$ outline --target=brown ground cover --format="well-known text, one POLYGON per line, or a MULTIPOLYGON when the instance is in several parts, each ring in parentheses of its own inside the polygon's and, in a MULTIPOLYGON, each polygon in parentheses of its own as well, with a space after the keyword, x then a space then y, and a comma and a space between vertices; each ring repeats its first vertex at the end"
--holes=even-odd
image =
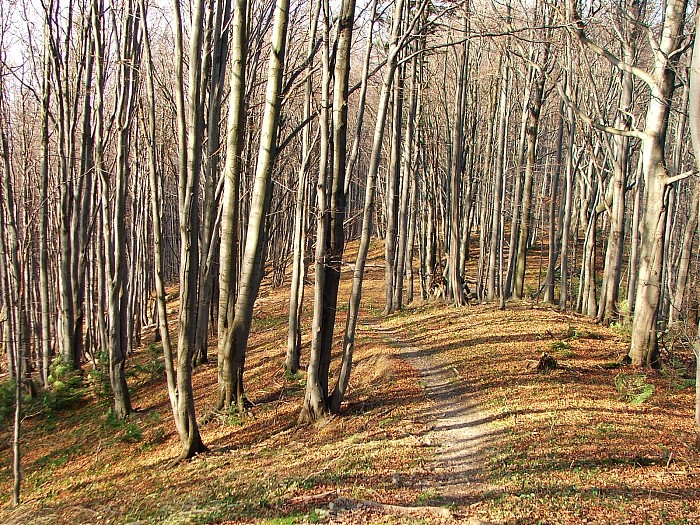
MULTIPOLYGON (((257 306, 247 367, 247 392, 254 406, 248 413, 215 414, 200 431, 211 452, 169 469, 178 449, 160 365, 160 350, 150 336, 130 360, 130 383, 138 412, 124 423, 108 418, 109 400, 99 394, 99 382, 88 389, 82 399, 66 410, 39 412, 25 421, 23 503, 18 509, 10 507, 11 459, 9 420, 0 431, 0 492, 5 495, 0 511, 1 524, 212 523, 410 523, 465 522, 476 517, 494 523, 700 523, 700 457, 693 447, 693 392, 676 372, 642 374, 629 368, 610 368, 625 348, 624 333, 532 303, 509 303, 505 313, 487 305, 459 308, 433 303, 414 305, 395 315, 382 318, 383 274, 378 260, 368 270, 351 390, 342 414, 308 428, 295 425, 304 390, 304 375, 286 378, 282 369, 287 327, 287 290, 266 288, 257 306), (477 408, 483 444, 462 487, 473 487, 455 494, 435 464, 440 454, 440 431, 436 423, 435 402, 425 396, 430 378, 421 377, 409 352, 418 352, 434 366, 450 369, 459 392, 477 408), (361 500, 411 507, 447 507, 453 515, 450 519, 426 513, 416 517, 357 504, 361 500), (557 369, 541 373, 532 369, 544 351, 558 361, 557 369), (346 501, 352 510, 337 510, 346 501), (620 400, 620 390, 631 395, 620 400)), ((198 413, 203 416, 215 402, 216 365, 212 363, 197 368, 194 376, 198 413)), ((338 316, 339 332, 344 322, 349 279, 344 279, 338 316)))

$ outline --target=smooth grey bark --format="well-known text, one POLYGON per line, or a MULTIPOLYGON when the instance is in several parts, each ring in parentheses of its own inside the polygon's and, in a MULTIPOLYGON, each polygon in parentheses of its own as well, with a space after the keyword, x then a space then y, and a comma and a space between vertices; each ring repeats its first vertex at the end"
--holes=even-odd
MULTIPOLYGON (((524 181, 525 152, 527 143, 528 111, 534 85, 536 72, 535 64, 529 64, 522 105, 521 122, 516 158, 515 183, 512 194, 511 203, 511 220, 505 281, 502 295, 506 298, 513 297, 513 284, 517 261, 517 255, 518 235, 520 230, 521 216, 524 210, 522 201, 523 197, 524 181)), ((534 60, 533 52, 529 59, 534 60)))
MULTIPOLYGON (((670 186, 667 207, 671 212, 667 218, 665 237, 664 264, 662 280, 664 284, 660 300, 661 308, 661 328, 665 330, 668 323, 677 320, 680 311, 673 308, 676 297, 679 293, 684 297, 687 278, 687 267, 689 263, 690 247, 684 255, 685 247, 685 237, 690 229, 693 233, 688 242, 692 244, 695 228, 687 225, 685 229, 683 242, 681 242, 678 225, 679 211, 679 182, 670 186)), ((685 147, 683 138, 686 130, 689 96, 689 82, 687 78, 683 82, 684 86, 676 129, 674 153, 671 168, 672 172, 677 175, 681 172, 685 147)), ((688 216, 688 221, 694 220, 695 208, 691 202, 691 209, 688 216)), ((694 184, 692 192, 694 198, 696 192, 694 184)))
MULTIPOLYGON (((55 75, 56 100, 58 107, 56 123, 58 148, 60 159, 58 167, 60 183, 59 187, 58 246, 59 250, 58 273, 59 302, 58 321, 59 327, 57 345, 63 361, 75 367, 81 366, 75 354, 74 341, 75 330, 74 317, 71 241, 71 222, 70 210, 72 206, 72 191, 75 146, 72 129, 75 119, 71 97, 74 82, 68 71, 71 57, 70 48, 63 45, 58 35, 60 23, 54 2, 50 1, 44 7, 46 26, 49 35, 52 65, 55 75)), ((63 42, 70 42, 74 27, 69 24, 63 42)), ((71 0, 66 7, 68 15, 72 18, 75 6, 71 0)))
POLYGON ((575 131, 576 127, 573 110, 569 107, 569 145, 566 159, 565 182, 561 248, 561 276, 559 306, 560 310, 566 310, 568 306, 570 292, 569 291, 569 262, 570 252, 572 248, 571 236, 572 232, 573 196, 574 178, 576 167, 575 168, 574 155, 575 131))
POLYGON ((399 308, 394 302, 397 271, 404 271, 398 268, 397 261, 397 249, 399 221, 399 205, 401 177, 401 155, 404 82, 404 66, 397 66, 393 89, 390 151, 386 176, 386 194, 384 207, 386 219, 385 248, 385 303, 384 314, 394 313, 399 308))
MULTIPOLYGON (((179 410, 180 384, 177 377, 173 348, 168 328, 164 271, 164 245, 162 233, 161 212, 162 201, 157 169, 156 150, 156 98, 153 77, 153 67, 148 30, 146 23, 146 12, 145 0, 139 0, 141 29, 143 38, 144 54, 146 70, 145 76, 148 102, 147 145, 148 155, 147 159, 150 193, 150 204, 153 232, 154 264, 154 281, 156 292, 157 323, 163 351, 168 393, 178 435, 182 444, 189 447, 190 437, 190 430, 188 423, 195 416, 182 418, 179 410)), ((190 392, 185 392, 183 396, 192 396, 190 383, 190 392)))
POLYGON ((178 219, 180 238, 180 304, 178 316, 177 369, 177 404, 175 420, 181 444, 181 453, 175 461, 183 460, 207 450, 201 439, 195 413, 194 398, 192 390, 192 359, 195 344, 198 266, 199 197, 203 127, 200 116, 202 112, 202 88, 200 64, 202 52, 203 0, 193 2, 190 23, 190 35, 188 93, 189 106, 185 107, 184 74, 183 28, 179 0, 173 0, 175 20, 175 90, 178 152, 177 159, 178 189, 178 219))
POLYGON ((232 362, 230 366, 234 387, 235 403, 239 410, 244 410, 245 396, 243 384, 243 374, 248 341, 252 320, 254 302, 257 297, 264 270, 265 249, 267 242, 266 220, 270 205, 272 186, 271 176, 276 153, 279 117, 282 100, 281 92, 286 46, 287 28, 289 16, 289 0, 277 0, 274 10, 274 18, 271 36, 271 47, 268 65, 268 73, 258 155, 247 226, 245 244, 241 265, 238 295, 236 299, 233 320, 231 327, 232 362))
MULTIPOLYGON (((414 149, 415 125, 417 105, 417 66, 418 56, 417 52, 411 61, 410 66, 408 91, 409 97, 401 165, 401 190, 399 198, 397 248, 394 288, 392 302, 396 310, 400 310, 403 306, 403 293, 404 279, 406 272, 408 228, 409 218, 409 194, 410 188, 413 183, 415 169, 414 164, 414 149)), ((415 48, 410 50, 415 52, 415 48)))
MULTIPOLYGON (((619 291, 623 261, 627 183, 627 176, 629 171, 630 137, 618 134, 615 138, 615 146, 613 168, 613 178, 611 182, 611 201, 609 208, 610 229, 606 251, 601 298, 597 318, 598 322, 610 323, 618 312, 619 291)), ((639 37, 641 9, 639 1, 633 0, 625 13, 623 23, 623 60, 632 66, 636 64, 637 42, 639 37)), ((621 81, 621 93, 616 127, 625 131, 631 129, 632 123, 630 113, 634 99, 634 88, 633 77, 630 72, 623 71, 621 81)))
POLYGON ((660 292, 666 210, 664 198, 670 178, 667 172, 664 146, 675 79, 675 69, 680 56, 681 37, 688 0, 667 0, 663 28, 659 44, 660 52, 654 53, 654 73, 635 72, 644 79, 651 92, 646 115, 644 131, 642 135, 642 150, 646 203, 642 216, 642 237, 640 249, 640 263, 630 349, 632 364, 636 366, 656 366, 658 358, 658 346, 656 324, 660 292))
MULTIPOLYGON (((21 456, 20 443, 23 412, 22 405, 22 383, 31 381, 30 377, 24 377, 28 368, 26 363, 28 346, 28 336, 27 313, 24 294, 25 281, 22 274, 20 256, 20 249, 10 163, 10 154, 6 132, 2 129, 0 137, 2 152, 2 191, 0 195, 0 222, 4 223, 0 229, 1 241, 4 245, 7 235, 5 254, 9 259, 8 278, 9 276, 7 315, 13 322, 9 324, 16 340, 14 356, 15 360, 15 404, 14 425, 12 446, 13 450, 13 502, 15 506, 20 504, 21 473, 21 456)), ((5 121, 5 89, 0 84, 0 118, 5 121)))
POLYGON ((72 302, 73 306, 73 356, 76 363, 81 362, 85 355, 84 343, 86 278, 86 257, 91 230, 93 207, 97 204, 93 194, 97 193, 94 180, 94 133, 92 128, 93 110, 93 99, 92 95, 95 57, 94 40, 91 36, 91 24, 87 21, 84 30, 85 49, 83 61, 84 67, 81 134, 80 141, 80 170, 72 185, 72 195, 70 236, 71 244, 70 254, 72 302))
POLYGON ((685 298, 692 256, 693 242, 698 225, 698 218, 700 203, 700 183, 694 181, 692 196, 688 218, 683 234, 683 238, 679 255, 676 263, 677 271, 676 285, 671 300, 669 322, 672 323, 681 319, 682 317, 683 302, 685 298))
POLYGON ((314 296, 310 351, 305 396, 298 419, 299 423, 307 423, 319 419, 328 413, 328 369, 330 358, 326 351, 325 336, 328 332, 325 303, 326 280, 332 255, 330 247, 330 221, 329 184, 331 183, 328 168, 330 152, 331 103, 330 98, 330 16, 328 2, 323 1, 323 17, 321 93, 319 120, 320 140, 318 172, 316 186, 316 240, 314 254, 314 296))
POLYGON ((564 103, 562 99, 559 106, 558 117, 558 128, 555 148, 556 154, 556 161, 551 176, 549 209, 547 270, 543 288, 544 290, 543 301, 554 304, 555 290, 555 277, 557 261, 559 256, 558 236, 557 231, 562 229, 557 227, 559 221, 557 217, 561 215, 557 213, 561 167, 563 155, 564 111, 564 103))
MULTIPOLYGON (((399 37, 404 7, 404 0, 396 0, 392 17, 392 27, 389 39, 389 46, 385 71, 377 107, 377 117, 374 130, 370 160, 367 176, 360 243, 353 273, 351 294, 349 300, 343 344, 343 353, 341 367, 333 394, 331 396, 331 410, 337 412, 347 392, 354 349, 357 323, 362 292, 363 278, 372 232, 377 176, 381 159, 381 151, 393 82, 400 49, 406 40, 399 37)), ((422 2, 415 15, 414 23, 418 20, 426 6, 426 2, 422 2)), ((409 30, 413 24, 408 24, 409 30)))
MULTIPOLYGON (((285 368, 288 374, 297 374, 300 365, 301 347, 301 317, 304 293, 304 275, 306 271, 305 254, 308 213, 307 201, 311 144, 311 126, 309 122, 302 132, 301 164, 299 170, 295 212, 293 247, 293 257, 290 296, 287 349, 285 363, 285 368)), ((310 119, 312 110, 313 84, 313 57, 316 47, 316 36, 321 0, 314 0, 309 7, 310 18, 309 23, 307 49, 307 61, 303 118, 305 122, 310 119)))
POLYGON ((219 230, 216 218, 218 208, 214 190, 219 181, 219 167, 221 143, 221 107, 224 90, 228 48, 230 17, 230 0, 217 0, 214 9, 210 11, 210 19, 207 25, 207 48, 205 53, 206 59, 203 64, 203 74, 208 76, 208 89, 206 101, 207 111, 207 126, 206 155, 204 161, 204 188, 200 253, 200 292, 198 296, 197 323, 194 361, 194 365, 208 362, 208 342, 210 313, 217 267, 214 263, 217 258, 219 230))
POLYGON ((465 8, 463 16, 463 25, 464 41, 460 47, 460 56, 459 69, 453 111, 451 157, 449 180, 449 186, 450 210, 447 279, 447 300, 458 306, 465 304, 465 298, 462 283, 462 269, 459 255, 460 241, 460 212, 462 179, 464 167, 464 124, 466 109, 466 95, 469 55, 469 41, 467 37, 469 29, 469 11, 465 8))
POLYGON ((40 183, 39 254, 40 299, 41 311, 41 359, 39 373, 43 386, 48 388, 48 379, 51 354, 51 326, 49 280, 48 245, 48 233, 49 207, 48 196, 49 174, 49 121, 50 99, 50 67, 48 45, 48 32, 46 32, 44 42, 42 76, 41 105, 41 146, 40 183))
POLYGON ((231 32, 230 91, 230 96, 226 145, 226 159, 223 171, 224 183, 222 203, 221 240, 219 255, 219 288, 218 333, 218 360, 217 369, 218 385, 217 404, 218 408, 229 407, 244 395, 236 390, 237 384, 233 369, 234 349, 232 334, 235 311, 238 272, 237 271, 239 247, 238 231, 239 227, 239 190, 242 166, 241 161, 244 143, 244 133, 246 117, 245 101, 246 93, 246 69, 248 48, 247 23, 247 0, 234 0, 233 7, 231 32))
POLYGON ((505 53, 501 59, 501 75, 499 87, 500 96, 496 140, 495 164, 493 172, 494 181, 492 207, 492 217, 490 229, 490 240, 486 288, 486 297, 488 301, 493 302, 501 291, 498 287, 499 279, 497 278, 499 266, 499 256, 501 244, 501 225, 503 204, 502 197, 505 166, 505 146, 507 129, 508 113, 507 109, 510 78, 510 68, 508 64, 508 58, 505 53))
POLYGON ((527 124, 525 134, 526 140, 525 166, 522 197, 522 209, 517 241, 516 259, 513 280, 513 293, 516 299, 524 298, 524 287, 528 241, 531 233, 532 197, 537 148, 537 140, 539 132, 540 116, 544 98, 544 90, 546 78, 545 70, 549 64, 550 43, 548 39, 542 46, 542 54, 540 58, 540 65, 535 68, 531 97, 527 105, 527 124))
MULTIPOLYGON (((101 219, 105 262, 104 283, 108 320, 106 333, 109 377, 114 399, 114 414, 121 419, 125 418, 132 410, 125 372, 125 364, 127 351, 126 330, 126 261, 124 231, 124 221, 131 110, 133 106, 131 72, 122 70, 117 104, 118 132, 116 175, 112 182, 104 160, 105 137, 104 114, 104 87, 105 83, 104 62, 104 42, 102 38, 102 22, 103 4, 98 0, 93 0, 91 10, 95 55, 96 90, 95 105, 95 168, 100 185, 101 219), (114 189, 114 205, 110 204, 112 189, 114 189)), ((129 33, 132 29, 133 17, 130 11, 124 19, 123 42, 119 57, 124 61, 130 61, 129 33)))

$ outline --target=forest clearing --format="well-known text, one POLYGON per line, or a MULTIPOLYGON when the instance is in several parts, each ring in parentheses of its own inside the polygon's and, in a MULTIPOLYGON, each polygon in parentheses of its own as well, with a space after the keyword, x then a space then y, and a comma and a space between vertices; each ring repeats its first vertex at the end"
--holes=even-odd
MULTIPOLYGON (((628 344, 622 332, 594 324, 585 316, 561 313, 541 304, 513 301, 504 312, 488 304, 459 308, 438 302, 413 305, 391 316, 381 316, 382 271, 370 264, 357 344, 356 364, 347 401, 340 414, 306 427, 295 424, 303 397, 303 377, 285 377, 281 343, 287 331, 287 289, 264 287, 256 311, 246 379, 252 407, 245 413, 218 414, 200 427, 209 452, 169 468, 179 449, 163 379, 161 351, 149 336, 129 360, 128 374, 136 412, 123 422, 109 417, 109 391, 85 378, 86 389, 67 408, 34 414, 25 421, 23 504, 13 509, 5 498, 0 514, 1 524, 292 523, 471 523, 473 517, 489 523, 578 523, 691 524, 700 521, 700 455, 694 447, 693 389, 674 368, 643 374, 645 384, 654 386, 651 395, 641 403, 621 398, 618 378, 640 376, 639 370, 616 363, 628 344), (467 438, 447 453, 441 422, 461 421, 457 429, 467 438), (415 515, 390 509, 354 506, 361 501, 426 509, 415 515), (557 369, 540 373, 527 363, 537 362, 544 351, 557 360, 557 369), (450 517, 435 513, 434 508, 447 509, 450 517), (467 424, 458 412, 466 408, 467 424)), ((193 377, 198 413, 205 414, 216 401, 216 365, 198 366, 193 377)), ((3 423, 0 479, 2 494, 10 493, 12 478, 9 428, 3 423)), ((341 293, 348 291, 348 279, 342 279, 341 293)), ((373 263, 382 260, 375 249, 373 263)))

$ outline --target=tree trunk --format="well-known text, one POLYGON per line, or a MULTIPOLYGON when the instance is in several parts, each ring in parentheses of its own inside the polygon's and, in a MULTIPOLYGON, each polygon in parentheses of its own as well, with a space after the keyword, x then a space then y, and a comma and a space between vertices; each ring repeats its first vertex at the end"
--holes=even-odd
MULTIPOLYGON (((104 64, 104 43, 102 39, 102 20, 103 6, 99 0, 93 0, 91 11, 95 54, 96 76, 95 143, 95 168, 100 182, 101 208, 106 268, 106 297, 108 318, 107 333, 110 383, 114 397, 114 414, 122 420, 132 411, 125 372, 125 364, 127 351, 126 328, 126 258, 123 220, 125 213, 126 185, 131 113, 133 105, 131 68, 122 67, 118 99, 118 134, 116 176, 114 183, 114 209, 110 205, 111 185, 103 156, 104 146, 104 87, 105 83, 104 64)), ((120 50, 121 64, 134 58, 128 54, 130 48, 128 34, 135 36, 131 26, 134 20, 131 11, 124 17, 123 46, 120 50)))
POLYGON ((414 149, 415 124, 417 105, 417 67, 418 55, 416 54, 411 61, 409 77, 409 101, 401 169, 402 173, 402 180, 399 204, 398 245, 398 251, 396 259, 395 280, 392 303, 396 310, 400 310, 403 306, 403 288, 406 271, 408 233, 409 225, 409 191, 414 179, 415 170, 413 157, 414 149))
MULTIPOLYGON (((534 86, 528 108, 526 135, 526 144, 527 144, 523 190, 521 222, 517 242, 516 262, 514 276, 514 296, 518 299, 524 298, 524 281, 526 266, 527 247, 530 231, 532 192, 536 159, 537 137, 539 129, 540 114, 544 97, 545 74, 538 68, 535 72, 534 86)), ((544 68, 549 63, 549 44, 545 42, 541 61, 544 68)))
POLYGON ((450 174, 450 214, 449 237, 447 299, 456 305, 462 305, 466 302, 462 285, 461 265, 459 256, 460 226, 461 181, 464 167, 464 154, 463 150, 464 134, 464 122, 466 110, 466 96, 467 72, 469 56, 469 41, 467 37, 469 28, 469 20, 468 11, 465 7, 463 18, 464 41, 461 47, 461 52, 454 106, 450 174))
POLYGON ((392 128, 390 154, 387 171, 385 212, 386 218, 385 253, 385 305, 384 314, 394 313, 398 308, 394 301, 397 272, 404 270, 397 267, 397 243, 399 212, 399 200, 401 165, 401 147, 402 125, 404 81, 404 68, 398 65, 394 85, 391 126, 392 128))
POLYGON ((289 0, 277 0, 274 12, 274 19, 271 37, 271 48, 268 67, 268 74, 258 156, 242 261, 239 288, 230 335, 233 353, 230 374, 233 384, 232 395, 239 410, 244 410, 245 398, 243 383, 243 375, 248 341, 252 319, 254 302, 257 297, 264 270, 265 249, 267 242, 267 230, 266 225, 272 191, 271 175, 276 154, 277 139, 280 109, 282 101, 281 93, 289 12, 289 0))
POLYGON ((236 374, 233 368, 234 354, 233 328, 237 295, 237 271, 239 247, 238 231, 239 227, 239 188, 242 168, 241 159, 243 149, 246 114, 245 105, 247 49, 247 0, 234 0, 231 32, 230 97, 226 146, 226 158, 223 173, 224 183, 222 204, 221 239, 219 258, 218 360, 217 376, 218 380, 217 408, 221 409, 235 404, 244 392, 237 392, 236 374))
POLYGON ((498 130, 496 136, 497 148, 493 176, 495 181, 493 190, 492 217, 490 235, 490 244, 486 290, 486 299, 491 302, 495 300, 499 292, 497 275, 498 269, 498 264, 501 242, 501 216, 503 207, 502 196, 505 165, 505 147, 507 128, 508 112, 507 108, 510 78, 510 68, 508 64, 508 57, 504 54, 501 61, 500 98, 498 116, 498 130))
POLYGON ((664 244, 664 229, 666 216, 665 195, 669 178, 666 170, 664 146, 675 76, 675 69, 679 56, 677 52, 684 23, 687 0, 669 0, 666 5, 663 33, 659 44, 660 52, 655 54, 655 66, 651 88, 652 95, 649 100, 642 143, 643 166, 645 181, 646 204, 642 217, 642 238, 640 250, 640 263, 630 350, 630 356, 634 366, 656 366, 658 360, 657 329, 656 325, 661 281, 662 260, 664 244))
MULTIPOLYGON (((352 288, 349 301, 343 345, 342 362, 336 385, 330 400, 330 408, 332 412, 337 413, 348 389, 354 349, 357 323, 361 298, 364 270, 372 232, 372 225, 374 214, 374 203, 377 177, 381 156, 381 151, 390 97, 400 48, 399 37, 403 12, 404 0, 397 0, 394 5, 387 63, 377 108, 377 117, 374 132, 367 177, 361 237, 353 275, 352 288)), ((316 414, 309 412, 306 403, 300 415, 300 421, 311 421, 316 414)), ((418 17, 425 6, 425 1, 419 11, 418 17)))
POLYGON ((185 108, 183 31, 179 0, 173 2, 176 35, 175 90, 178 143, 178 215, 180 234, 180 306, 178 316, 177 373, 177 405, 175 419, 181 443, 181 452, 176 461, 185 459, 207 450, 202 441, 197 424, 192 387, 192 358, 195 345, 198 265, 199 196, 201 163, 202 123, 200 117, 202 111, 201 96, 202 85, 201 72, 197 65, 201 62, 203 13, 204 5, 202 0, 194 2, 190 25, 189 76, 189 106, 185 108))
MULTIPOLYGON (((299 171, 294 227, 293 250, 293 264, 290 291, 290 297, 287 350, 285 364, 286 371, 290 374, 296 374, 300 366, 301 344, 301 316, 304 293, 305 253, 307 222, 308 211, 307 206, 309 171, 311 124, 307 123, 302 133, 301 165, 299 171)), ((306 70, 305 95, 303 118, 305 122, 311 118, 313 92, 312 73, 314 67, 312 58, 316 47, 316 36, 321 0, 315 0, 310 5, 310 15, 307 48, 307 58, 308 62, 306 70)))

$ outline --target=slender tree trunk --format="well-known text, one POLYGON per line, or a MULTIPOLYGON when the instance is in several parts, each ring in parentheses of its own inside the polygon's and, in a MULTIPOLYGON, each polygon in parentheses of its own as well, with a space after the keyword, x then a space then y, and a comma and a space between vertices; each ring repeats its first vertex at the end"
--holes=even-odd
POLYGON ((641 154, 637 164, 634 189, 635 193, 634 202, 632 213, 632 224, 630 245, 628 291, 627 301, 630 314, 633 314, 636 295, 637 279, 638 275, 639 253, 640 230, 641 210, 641 202, 643 190, 643 172, 642 168, 643 164, 641 154))
MULTIPOLYGON (((9 258, 9 275, 7 314, 14 321, 8 324, 16 340, 14 356, 15 380, 15 407, 13 441, 13 502, 16 507, 20 502, 21 474, 21 455, 20 444, 22 416, 22 385, 25 381, 33 388, 30 376, 25 377, 25 372, 28 368, 27 364, 29 333, 24 291, 25 284, 21 268, 19 235, 18 231, 11 170, 8 137, 5 132, 7 119, 6 94, 4 83, 0 78, 0 133, 2 164, 2 173, 0 199, 0 241, 3 245, 2 254, 9 258), (5 247, 5 236, 8 240, 5 247)), ((0 56, 4 65, 4 56, 0 56)), ((3 49, 0 54, 4 55, 3 49)), ((4 274, 0 277, 5 278, 4 274)))
POLYGON ((555 281, 556 267, 559 254, 557 230, 559 183, 563 153, 564 116, 563 115, 564 102, 561 100, 559 108, 558 129, 555 150, 556 148, 556 159, 554 168, 552 172, 552 180, 550 190, 548 237, 548 262, 547 271, 544 284, 544 294, 543 298, 545 302, 554 303, 555 281))
MULTIPOLYGON (((695 17, 696 37, 694 41, 689 81, 688 122, 696 170, 700 170, 700 40, 697 36, 697 32, 700 22, 700 10, 696 8, 695 17)), ((696 448, 700 448, 700 324, 697 328, 695 341, 693 347, 696 362, 695 387, 695 429, 696 433, 695 444, 696 448)), ((694 196, 698 195, 698 186, 697 182, 694 196)), ((697 205, 694 200, 693 204, 697 212, 697 205)))
MULTIPOLYGON (((114 189, 114 209, 110 205, 110 179, 103 156, 104 146, 104 113, 103 109, 105 77, 104 72, 104 43, 102 39, 102 18, 103 6, 99 0, 93 0, 91 12, 96 60, 95 159, 95 166, 100 184, 102 221, 106 267, 106 297, 108 318, 107 333, 110 382, 114 397, 114 413, 119 418, 125 418, 132 411, 125 373, 126 347, 126 313, 125 309, 126 291, 126 259, 123 221, 126 193, 126 181, 129 143, 128 142, 131 99, 129 94, 130 86, 129 76, 122 76, 118 104, 118 136, 116 174, 114 189)), ((128 40, 132 16, 129 12, 125 18, 123 37, 123 47, 120 53, 122 60, 130 60, 124 52, 129 47, 128 40)))
POLYGON ((465 301, 459 256, 460 224, 461 182, 464 166, 464 153, 463 149, 464 135, 464 122, 466 110, 466 90, 469 55, 469 41, 466 37, 468 33, 469 25, 468 11, 465 7, 463 18, 463 28, 465 39, 461 47, 460 67, 457 82, 457 87, 455 98, 452 133, 452 156, 450 168, 450 210, 447 299, 456 305, 463 305, 465 301))
POLYGON ((656 366, 658 359, 657 328, 656 323, 659 304, 666 213, 665 198, 669 177, 666 169, 664 145, 675 78, 675 69, 679 56, 677 52, 684 23, 687 0, 667 0, 663 31, 659 44, 660 53, 656 53, 651 97, 648 106, 642 143, 642 153, 645 182, 646 204, 642 217, 642 240, 640 248, 640 263, 630 350, 630 356, 634 366, 656 366))
POLYGON ((573 194, 575 163, 574 158, 575 122, 573 110, 569 107, 569 120, 570 124, 569 137, 569 146, 567 156, 564 202, 561 249, 561 278, 559 306, 560 310, 566 310, 569 299, 569 263, 570 251, 572 247, 571 238, 573 206, 573 194))
POLYGON ((404 79, 404 69, 401 65, 396 68, 396 76, 394 87, 391 124, 392 128, 390 154, 387 171, 385 212, 386 217, 385 254, 385 306, 384 313, 389 314, 397 311, 397 306, 394 301, 397 272, 403 270, 398 268, 396 260, 397 256, 397 242, 399 215, 399 193, 400 189, 402 126, 404 79))
MULTIPOLYGON (((524 298, 524 286, 527 250, 528 243, 531 232, 530 228, 533 184, 537 149, 537 138, 539 131, 540 115, 544 97, 544 89, 546 77, 543 71, 537 67, 534 74, 533 88, 527 111, 526 146, 525 170, 524 175, 521 220, 517 240, 516 261, 514 275, 514 296, 518 299, 524 298)), ((549 54, 550 46, 548 42, 543 45, 543 52, 540 60, 543 67, 547 67, 549 60, 549 54)))
POLYGON ((40 169, 41 183, 40 197, 39 254, 40 288, 41 318, 41 352, 40 377, 44 387, 48 387, 48 379, 51 356, 51 323, 49 285, 48 238, 49 205, 48 198, 49 172, 49 120, 50 98, 50 67, 48 45, 48 32, 46 29, 42 76, 41 135, 41 149, 42 153, 40 169))
POLYGON ((201 439, 196 419, 192 383, 192 358, 195 344, 198 265, 199 194, 201 161, 202 123, 200 117, 202 111, 201 102, 202 81, 199 66, 202 50, 203 0, 194 2, 190 28, 189 73, 189 107, 185 107, 183 31, 179 0, 174 0, 173 5, 175 16, 175 70, 175 91, 178 145, 178 214, 180 234, 180 306, 178 316, 177 373, 177 405, 175 418, 181 443, 181 452, 176 461, 188 458, 207 450, 201 439))
POLYGON ((235 401, 239 410, 243 410, 245 401, 243 378, 246 354, 252 318, 254 302, 257 297, 264 270, 265 249, 267 242, 266 218, 269 210, 272 191, 271 176, 276 152, 279 117, 282 100, 281 93, 286 46, 287 28, 289 16, 289 0, 277 0, 274 11, 274 19, 271 37, 271 48, 268 66, 268 76, 258 155, 242 262, 239 288, 231 330, 233 350, 233 361, 231 367, 234 385, 235 401))
POLYGON ((396 277, 392 301, 395 308, 399 311, 403 306, 403 292, 404 278, 406 271, 408 229, 409 215, 409 191, 414 178, 414 165, 413 161, 415 126, 417 103, 417 66, 418 56, 417 53, 411 61, 409 77, 409 96, 408 109, 401 168, 402 174, 401 192, 399 201, 398 248, 395 272, 396 277))
POLYGON ((214 262, 217 258, 217 242, 219 231, 216 221, 217 203, 214 193, 219 177, 219 165, 221 142, 220 136, 221 104, 223 96, 228 50, 230 15, 230 0, 217 0, 213 14, 213 23, 209 23, 207 61, 209 76, 209 89, 207 99, 207 145, 204 172, 205 181, 204 186, 203 227, 200 235, 201 239, 200 258, 203 262, 200 266, 200 290, 198 302, 197 323, 194 364, 200 364, 208 361, 208 349, 209 321, 217 267, 214 262))
MULTIPOLYGON (((304 293, 305 253, 307 221, 308 211, 306 206, 308 191, 311 127, 309 122, 302 132, 301 164, 299 171, 295 216, 293 246, 293 264, 290 291, 289 324, 288 331, 287 351, 285 365, 286 373, 295 374, 298 370, 300 365, 301 345, 301 316, 304 293)), ((312 108, 313 88, 312 77, 313 63, 312 59, 316 46, 316 36, 321 0, 315 0, 310 5, 310 14, 307 49, 308 64, 306 69, 305 96, 303 117, 305 121, 310 119, 312 108)))
POLYGON ((680 320, 683 306, 683 302, 686 294, 689 271, 692 255, 693 242, 698 225, 698 218, 700 203, 700 184, 696 180, 694 184, 688 219, 684 232, 682 244, 677 264, 678 271, 677 280, 670 310, 670 323, 680 320))
POLYGON ((239 188, 242 168, 241 159, 243 150, 246 115, 245 107, 247 48, 247 0, 234 0, 231 33, 230 96, 226 145, 226 159, 223 173, 224 183, 222 206, 220 257, 219 266, 218 355, 218 386, 217 405, 219 409, 235 404, 244 393, 236 390, 238 386, 233 366, 234 354, 233 328, 237 295, 236 291, 239 244, 238 234, 239 226, 239 188))
POLYGON ((510 76, 510 69, 507 56, 503 55, 501 62, 500 99, 498 117, 498 130, 496 136, 497 149, 493 176, 495 181, 493 190, 492 215, 490 238, 490 245, 486 291, 487 300, 491 302, 495 300, 499 292, 498 287, 499 278, 497 280, 499 255, 501 243, 501 224, 503 204, 502 200, 503 184, 505 165, 505 146, 507 130, 508 110, 507 111, 510 76))
MULTIPOLYGON (((354 350, 357 323, 361 298, 364 270, 372 232, 372 225, 374 214, 374 203, 377 178, 381 156, 381 151, 390 98, 400 47, 399 36, 403 14, 404 0, 395 0, 387 63, 377 108, 377 118, 375 126, 367 178, 361 237, 353 275, 352 288, 348 306, 341 367, 335 388, 331 396, 330 405, 331 411, 338 412, 348 388, 354 350)), ((416 16, 420 16, 426 4, 423 2, 416 16)), ((303 409, 300 419, 306 414, 303 409)))
POLYGON ((316 231, 316 242, 314 258, 314 302, 311 343, 305 397, 298 421, 304 423, 313 421, 322 417, 328 412, 328 372, 327 368, 331 355, 325 355, 325 338, 328 328, 324 323, 328 323, 325 301, 326 280, 328 272, 328 267, 331 263, 330 242, 329 178, 328 169, 330 150, 330 74, 330 26, 330 14, 327 0, 323 0, 323 9, 322 78, 321 83, 321 105, 319 118, 320 138, 319 164, 316 191, 317 202, 316 231))

